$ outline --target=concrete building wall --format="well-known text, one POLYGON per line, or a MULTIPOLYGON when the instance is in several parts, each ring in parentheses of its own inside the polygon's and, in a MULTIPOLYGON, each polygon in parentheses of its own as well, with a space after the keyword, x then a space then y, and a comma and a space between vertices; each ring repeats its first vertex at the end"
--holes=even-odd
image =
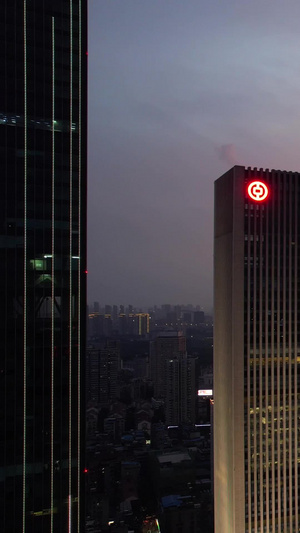
POLYGON ((214 487, 215 509, 215 533, 245 533, 244 451, 244 343, 243 339, 244 323, 243 279, 244 265, 243 204, 244 194, 243 167, 235 167, 215 183, 215 245, 214 268, 214 400, 214 487))

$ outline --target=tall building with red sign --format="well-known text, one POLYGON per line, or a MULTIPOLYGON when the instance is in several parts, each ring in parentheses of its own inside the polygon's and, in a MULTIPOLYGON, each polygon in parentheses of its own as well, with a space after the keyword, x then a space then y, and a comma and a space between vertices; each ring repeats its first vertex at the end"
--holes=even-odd
POLYGON ((215 533, 299 532, 299 461, 300 397, 298 390, 300 383, 300 310, 299 306, 300 286, 300 248, 298 238, 300 227, 300 174, 286 171, 256 169, 235 166, 215 182, 215 256, 214 279, 215 300, 214 339, 214 467, 215 533))

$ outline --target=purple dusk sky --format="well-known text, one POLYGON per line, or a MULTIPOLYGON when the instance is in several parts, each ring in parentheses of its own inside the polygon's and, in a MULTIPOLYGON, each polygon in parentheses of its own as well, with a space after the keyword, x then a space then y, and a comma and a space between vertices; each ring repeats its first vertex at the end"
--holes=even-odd
POLYGON ((89 0, 89 188, 88 227, 88 302, 94 302, 143 306, 165 303, 198 303, 208 310, 212 304, 213 232, 213 181, 235 164, 300 171, 300 0, 135 0, 89 0))

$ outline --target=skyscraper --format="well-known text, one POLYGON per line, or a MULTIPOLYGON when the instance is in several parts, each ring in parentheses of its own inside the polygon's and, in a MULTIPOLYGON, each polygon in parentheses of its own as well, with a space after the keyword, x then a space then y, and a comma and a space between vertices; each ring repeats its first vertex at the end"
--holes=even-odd
POLYGON ((150 376, 154 386, 154 393, 156 398, 163 398, 165 395, 165 367, 167 360, 177 356, 186 354, 186 338, 184 337, 182 332, 172 331, 163 331, 150 343, 150 376))
POLYGON ((86 398, 89 405, 98 407, 103 406, 109 407, 113 402, 117 400, 118 394, 118 373, 121 368, 120 343, 118 340, 108 339, 97 344, 97 347, 88 347, 86 359, 86 398))
POLYGON ((299 427, 300 401, 298 391, 300 380, 299 280, 300 250, 298 239, 300 224, 300 174, 291 172, 245 168, 237 165, 215 182, 215 327, 214 350, 214 467, 215 533, 274 532, 294 533, 299 530, 299 427))
POLYGON ((50 533, 83 531, 83 456, 84 448, 82 386, 84 382, 83 361, 85 341, 86 231, 86 9, 87 0, 3 0, 0 4, 1 107, 0 112, 0 271, 0 530, 7 533, 25 532, 50 533))
POLYGON ((94 406, 98 406, 99 402, 100 386, 100 349, 92 347, 87 347, 86 360, 86 395, 87 407, 94 406))
POLYGON ((99 366, 100 370, 99 379, 99 406, 108 406, 116 401, 118 396, 118 373, 121 367, 120 349, 120 345, 119 341, 107 339, 105 346, 100 349, 99 358, 99 366))
POLYGON ((178 355, 173 358, 166 360, 164 369, 165 391, 164 395, 165 399, 165 403, 166 425, 176 425, 189 422, 195 423, 196 386, 195 379, 195 359, 186 355, 178 355))

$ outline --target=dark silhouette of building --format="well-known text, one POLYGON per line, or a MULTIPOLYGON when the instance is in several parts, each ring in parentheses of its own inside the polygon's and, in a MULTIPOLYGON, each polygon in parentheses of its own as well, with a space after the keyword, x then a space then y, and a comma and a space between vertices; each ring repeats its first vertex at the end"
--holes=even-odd
POLYGON ((193 323, 197 325, 202 324, 204 324, 204 312, 202 311, 194 311, 194 318, 193 323))
POLYGON ((1 38, 0 177, 0 402, 0 530, 7 533, 83 531, 84 465, 83 398, 86 315, 86 45, 87 0, 3 0, 0 4, 1 38))
POLYGON ((160 333, 150 344, 150 376, 154 385, 154 393, 157 398, 165 396, 165 369, 166 361, 178 355, 182 355, 186 354, 186 339, 181 332, 171 331, 166 331, 160 333))
POLYGON ((108 339, 104 345, 106 346, 100 349, 100 358, 99 365, 100 363, 99 390, 99 406, 108 406, 118 399, 118 373, 120 370, 121 361, 120 360, 120 342, 116 340, 112 340, 108 339))
POLYGON ((100 401, 100 348, 88 347, 86 354, 86 397, 87 405, 98 406, 100 401))
POLYGON ((107 339, 98 344, 98 347, 88 347, 86 357, 86 396, 88 405, 100 407, 109 407, 113 402, 117 400, 118 394, 118 373, 121 369, 120 344, 118 340, 107 339))
POLYGON ((196 394, 195 371, 195 358, 184 355, 177 355, 166 360, 164 371, 165 390, 164 392, 165 404, 166 424, 171 425, 189 422, 195 424, 195 409, 197 393, 196 394))
POLYGON ((214 471, 215 533, 235 533, 273 531, 290 532, 299 531, 299 345, 300 341, 299 320, 299 275, 300 253, 299 243, 300 213, 300 173, 246 168, 237 165, 215 183, 215 232, 214 407, 214 471))

